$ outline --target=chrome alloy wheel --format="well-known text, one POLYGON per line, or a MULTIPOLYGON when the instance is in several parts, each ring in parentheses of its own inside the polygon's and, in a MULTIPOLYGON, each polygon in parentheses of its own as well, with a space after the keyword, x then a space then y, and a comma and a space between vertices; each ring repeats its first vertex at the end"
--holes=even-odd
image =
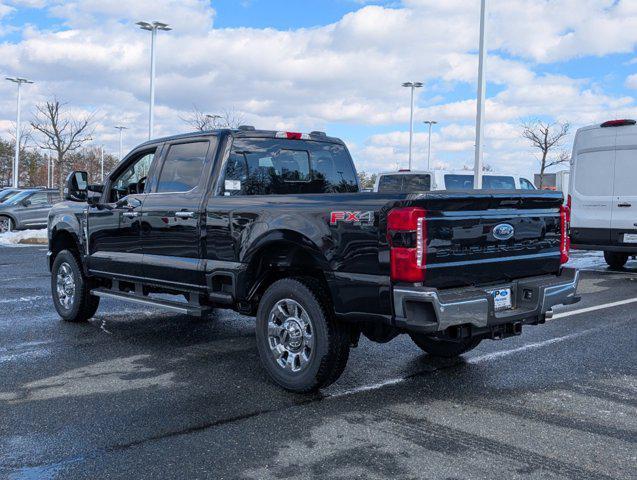
POLYGON ((314 329, 309 316, 303 307, 293 299, 282 299, 275 304, 271 310, 268 319, 268 340, 271 351, 277 364, 282 368, 296 373, 304 369, 310 361, 315 348, 314 329))
POLYGON ((1 218, 0 219, 0 233, 6 233, 11 231, 12 224, 11 223, 11 219, 7 217, 3 217, 1 218))
POLYGON ((57 272, 56 283, 57 296, 60 304, 66 309, 72 308, 76 291, 75 281, 73 272, 69 264, 65 262, 60 265, 60 266, 57 272))

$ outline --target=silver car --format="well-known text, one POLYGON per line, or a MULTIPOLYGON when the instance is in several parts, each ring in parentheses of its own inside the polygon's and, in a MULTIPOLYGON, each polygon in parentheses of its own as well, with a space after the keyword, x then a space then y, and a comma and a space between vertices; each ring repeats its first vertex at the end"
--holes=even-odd
POLYGON ((25 189, 13 194, 5 199, 0 205, 0 234, 13 230, 37 228, 43 228, 47 227, 48 212, 53 205, 61 201, 58 190, 32 189, 25 189))

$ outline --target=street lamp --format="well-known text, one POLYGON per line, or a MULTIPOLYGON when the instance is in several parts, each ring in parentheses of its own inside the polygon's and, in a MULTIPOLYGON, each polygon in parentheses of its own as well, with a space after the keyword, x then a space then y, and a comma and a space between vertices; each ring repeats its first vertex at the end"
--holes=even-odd
POLYGON ((122 126, 115 126, 114 128, 118 129, 119 131, 119 157, 120 161, 122 159, 123 149, 122 134, 123 130, 128 129, 128 127, 122 126))
POLYGON ((217 119, 221 119, 222 117, 221 115, 211 114, 206 114, 205 117, 211 121, 211 124, 213 128, 216 127, 216 121, 217 119))
POLYGON ((33 84, 34 82, 25 78, 17 77, 5 77, 6 80, 13 82, 17 84, 17 108, 16 131, 16 142, 13 169, 13 188, 18 188, 18 177, 19 171, 18 167, 19 163, 20 143, 20 133, 21 111, 21 84, 33 84))
POLYGON ((150 82, 150 94, 149 117, 149 139, 151 139, 153 135, 154 123, 154 101, 155 93, 154 89, 155 71, 155 63, 156 59, 155 46, 156 35, 158 30, 165 31, 169 31, 173 29, 168 24, 155 21, 151 23, 142 21, 135 23, 143 30, 151 31, 151 59, 150 82))
POLYGON ((479 47, 478 82, 477 95, 476 130, 476 139, 474 167, 474 189, 482 189, 482 167, 483 145, 484 108, 486 93, 485 68, 486 54, 485 34, 486 12, 486 0, 481 0, 480 26, 479 47))
POLYGON ((411 170, 412 164, 412 155, 413 133, 413 122, 414 100, 414 89, 423 87, 423 83, 419 82, 406 82, 401 85, 404 87, 409 87, 411 90, 411 96, 410 123, 409 146, 409 170, 411 170))
POLYGON ((423 123, 429 125, 428 146, 427 169, 429 170, 430 168, 431 145, 431 135, 432 125, 434 125, 438 123, 437 121, 432 121, 428 120, 423 122, 423 123))

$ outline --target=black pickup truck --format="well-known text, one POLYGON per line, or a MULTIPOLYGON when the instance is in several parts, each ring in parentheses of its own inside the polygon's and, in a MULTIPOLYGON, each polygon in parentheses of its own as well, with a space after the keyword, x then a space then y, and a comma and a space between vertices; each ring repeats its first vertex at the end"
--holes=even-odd
POLYGON ((67 178, 66 201, 50 211, 48 227, 52 296, 57 313, 67 321, 86 321, 96 313, 100 297, 110 297, 200 316, 212 308, 228 308, 256 318, 256 340, 263 365, 275 382, 292 391, 307 392, 334 382, 345 368, 351 346, 356 346, 361 333, 372 341, 385 342, 407 332, 418 346, 432 355, 455 356, 474 348, 483 339, 498 339, 520 334, 523 325, 542 324, 552 313, 552 306, 577 302, 578 272, 562 266, 568 259, 568 212, 559 193, 522 191, 425 192, 418 194, 360 193, 354 165, 344 143, 321 132, 307 134, 256 130, 251 127, 223 130, 170 137, 146 142, 129 153, 101 185, 88 185, 86 172, 74 172, 67 178))

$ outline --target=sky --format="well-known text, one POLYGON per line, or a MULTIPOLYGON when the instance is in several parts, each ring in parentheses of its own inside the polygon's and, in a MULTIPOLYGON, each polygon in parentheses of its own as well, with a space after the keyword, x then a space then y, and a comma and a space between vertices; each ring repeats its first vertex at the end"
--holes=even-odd
MULTIPOLYGON (((437 121, 432 134, 431 166, 456 170, 473 164, 474 155, 479 24, 479 0, 140 0, 127 2, 104 0, 0 0, 0 72, 5 76, 23 76, 36 82, 23 88, 23 119, 28 122, 36 105, 57 96, 73 116, 95 115, 94 143, 117 155, 118 135, 115 125, 125 125, 124 150, 130 149, 147 139, 149 84, 150 34, 135 27, 138 20, 168 22, 174 30, 158 34, 155 120, 157 137, 192 130, 184 120, 195 107, 205 113, 234 112, 256 128, 298 131, 323 130, 346 141, 359 170, 378 172, 407 167, 409 128, 409 90, 400 85, 408 80, 424 82, 416 97, 413 169, 427 167, 427 120, 437 121)), ((521 136, 521 124, 534 120, 571 123, 573 132, 560 148, 569 151, 576 128, 616 118, 637 118, 637 0, 488 0, 484 162, 500 172, 530 175, 540 170, 536 154, 521 136)), ((16 119, 15 83, 0 82, 0 135, 7 139, 16 119)))

